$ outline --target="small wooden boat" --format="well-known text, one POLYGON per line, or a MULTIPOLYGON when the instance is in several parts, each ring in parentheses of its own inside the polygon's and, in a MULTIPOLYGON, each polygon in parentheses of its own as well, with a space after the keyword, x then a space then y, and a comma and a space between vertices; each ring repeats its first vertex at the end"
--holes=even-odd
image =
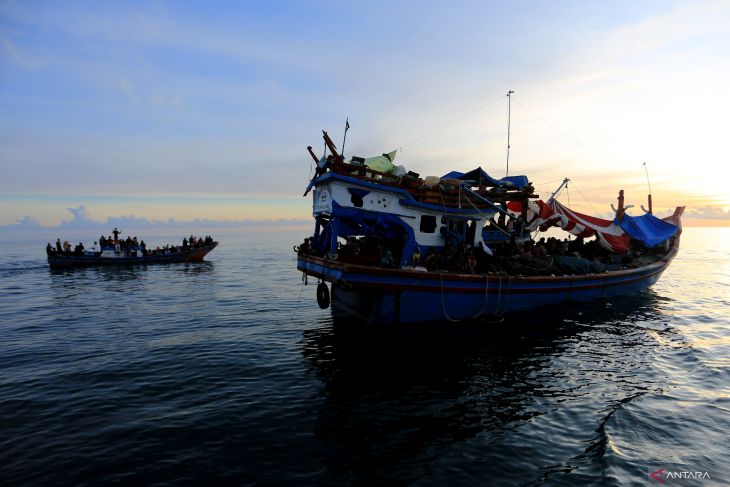
POLYGON ((218 246, 218 242, 208 242, 210 243, 191 246, 172 247, 159 251, 148 252, 138 248, 131 250, 120 248, 106 248, 100 252, 88 251, 81 253, 67 252, 54 252, 48 254, 48 263, 52 268, 69 267, 81 267, 105 265, 126 265, 149 264, 159 264, 173 262, 200 262, 212 250, 218 246))

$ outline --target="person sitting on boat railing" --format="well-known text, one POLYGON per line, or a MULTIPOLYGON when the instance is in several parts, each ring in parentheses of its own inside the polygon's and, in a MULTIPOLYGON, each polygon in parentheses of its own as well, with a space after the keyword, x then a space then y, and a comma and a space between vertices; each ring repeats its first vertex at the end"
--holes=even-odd
POLYGON ((459 272, 465 272, 468 266, 467 262, 468 244, 465 242, 461 242, 456 248, 455 252, 451 257, 449 264, 449 270, 459 272))
POLYGON ((411 261, 412 259, 412 264, 415 268, 421 264, 421 254, 420 249, 417 244, 412 254, 411 261))
POLYGON ((474 247, 473 252, 476 262, 475 271, 480 272, 485 272, 487 268, 487 261, 489 256, 485 250, 482 242, 481 241, 474 247))
POLYGON ((456 249, 451 243, 445 245, 440 255, 439 269, 451 270, 455 267, 453 262, 456 253, 456 249))
POLYGON ((475 273, 476 269, 477 262, 476 257, 471 247, 472 246, 467 245, 466 262, 466 270, 470 273, 475 273))
POLYGON ((379 246, 379 251, 381 252, 381 256, 379 262, 379 266, 390 268, 394 266, 394 259, 392 253, 389 249, 385 248, 385 249, 381 246, 379 246))
POLYGON ((533 257, 539 258, 544 257, 547 255, 547 251, 545 245, 543 245, 544 239, 544 237, 541 241, 536 244, 534 244, 531 250, 533 257))

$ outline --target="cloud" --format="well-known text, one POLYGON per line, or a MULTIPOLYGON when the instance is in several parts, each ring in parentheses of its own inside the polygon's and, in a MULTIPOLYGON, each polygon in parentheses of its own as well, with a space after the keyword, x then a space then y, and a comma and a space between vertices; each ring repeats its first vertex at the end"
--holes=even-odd
POLYGON ((14 227, 22 229, 29 229, 42 228, 42 226, 38 220, 30 215, 27 215, 21 219, 16 219, 16 224, 12 225, 8 225, 8 227, 14 227))
POLYGON ((15 224, 0 226, 0 232, 31 231, 41 231, 46 232, 50 230, 68 231, 85 230, 95 230, 107 232, 116 227, 123 231, 154 228, 196 229, 205 228, 232 228, 246 226, 277 225, 306 224, 311 222, 309 220, 289 218, 258 220, 220 220, 202 219, 180 220, 169 218, 165 220, 152 219, 130 215, 111 216, 105 220, 97 220, 93 219, 84 204, 74 208, 66 208, 73 217, 69 220, 63 220, 58 226, 42 226, 38 220, 29 215, 17 220, 15 224))
POLYGON ((73 218, 71 221, 64 221, 61 225, 83 225, 91 223, 96 223, 91 220, 89 216, 88 211, 84 205, 80 205, 79 207, 75 208, 66 208, 72 214, 73 218))
POLYGON ((693 209, 691 209, 687 212, 686 217, 691 218, 709 220, 725 220, 730 222, 730 210, 726 211, 718 207, 712 206, 706 206, 693 209))

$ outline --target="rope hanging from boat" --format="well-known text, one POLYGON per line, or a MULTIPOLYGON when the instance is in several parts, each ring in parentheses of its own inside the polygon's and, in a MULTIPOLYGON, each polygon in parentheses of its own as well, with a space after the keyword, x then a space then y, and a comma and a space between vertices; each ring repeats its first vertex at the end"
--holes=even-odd
POLYGON ((296 313, 299 309, 304 288, 307 284, 306 279, 303 278, 306 277, 306 274, 303 274, 302 285, 301 283, 299 297, 295 306, 289 319, 289 322, 293 320, 296 314, 296 313))
POLYGON ((502 280, 502 276, 503 275, 499 274, 498 295, 498 299, 497 306, 495 310, 495 315, 499 315, 500 312, 501 300, 502 280))
MULTIPOLYGON (((483 213, 481 211, 473 202, 468 196, 466 193, 464 196, 466 200, 470 203, 479 214, 482 218, 487 219, 486 215, 483 213)), ((496 226, 497 229, 506 235, 511 236, 511 234, 507 231, 498 226, 496 226)), ((461 188, 459 188, 460 194, 461 192, 461 188)))
POLYGON ((509 305, 511 300, 511 277, 508 273, 507 278, 507 298, 505 306, 505 309, 509 309, 509 305))
MULTIPOLYGON (((471 317, 457 319, 451 318, 446 310, 444 293, 443 282, 443 273, 439 272, 441 292, 441 297, 442 309, 445 317, 451 322, 460 322, 465 321, 474 320, 478 318, 487 310, 489 285, 488 278, 488 273, 484 275, 485 277, 485 297, 484 304, 481 310, 475 315, 471 317)), ((501 291, 501 285, 500 288, 501 291)))

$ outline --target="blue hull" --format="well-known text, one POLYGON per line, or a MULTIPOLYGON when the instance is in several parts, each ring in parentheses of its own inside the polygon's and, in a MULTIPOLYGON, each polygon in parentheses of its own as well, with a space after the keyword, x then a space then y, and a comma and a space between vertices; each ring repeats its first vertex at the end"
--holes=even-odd
POLYGON ((517 311, 523 311, 570 301, 586 301, 636 293, 655 283, 677 253, 678 239, 675 247, 661 260, 640 268, 577 276, 536 276, 524 277, 514 276, 459 274, 376 268, 359 265, 353 265, 311 256, 298 256, 298 269, 304 273, 332 283, 332 313, 334 317, 352 319, 369 323, 400 323, 451 320, 465 320, 517 311))

